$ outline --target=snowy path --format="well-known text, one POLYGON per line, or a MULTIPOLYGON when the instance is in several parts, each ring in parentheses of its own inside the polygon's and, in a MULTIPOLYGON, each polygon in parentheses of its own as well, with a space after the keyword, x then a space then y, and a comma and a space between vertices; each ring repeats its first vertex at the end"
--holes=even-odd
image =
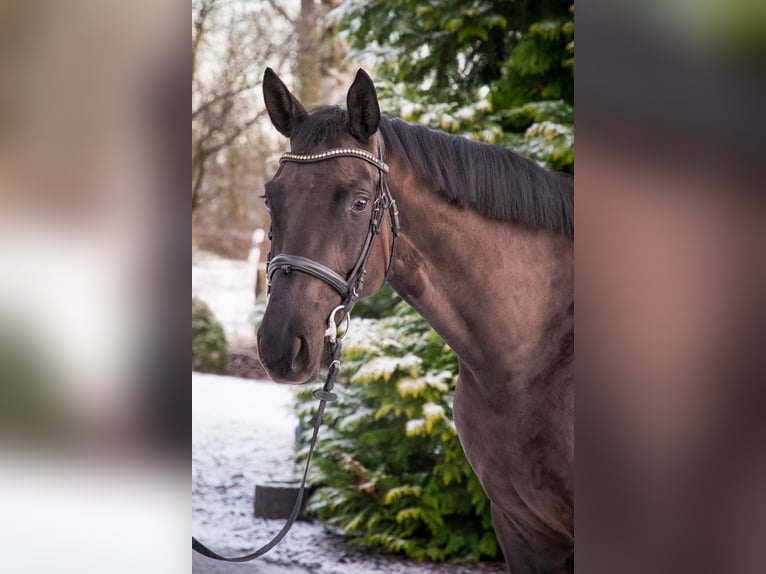
POLYGON ((266 382, 260 383, 227 377, 193 373, 192 381, 193 526, 196 537, 220 548, 235 551, 248 549, 254 540, 260 540, 252 515, 253 490, 256 482, 267 480, 285 480, 294 476, 291 458, 296 420, 289 407, 293 389, 266 382))
MULTIPOLYGON (((298 473, 291 460, 297 420, 289 408, 296 389, 271 383, 192 373, 192 530, 195 536, 215 550, 232 555, 249 551, 266 542, 282 527, 284 521, 253 518, 252 507, 255 482, 266 480, 283 480, 295 478, 298 473)), ((208 574, 239 571, 248 572, 310 574, 498 574, 505 571, 500 563, 487 563, 470 566, 439 564, 417 564, 395 557, 372 555, 351 547, 340 537, 327 532, 318 522, 298 522, 282 543, 261 560, 266 563, 221 567, 206 559, 195 559, 193 573, 208 574)))

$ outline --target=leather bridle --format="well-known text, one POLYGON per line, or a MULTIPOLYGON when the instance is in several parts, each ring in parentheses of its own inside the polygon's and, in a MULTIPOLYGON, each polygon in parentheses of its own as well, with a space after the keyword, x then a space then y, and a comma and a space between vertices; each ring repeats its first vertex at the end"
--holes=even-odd
MULTIPOLYGON (((384 161, 384 143, 382 134, 377 132, 378 157, 365 150, 354 148, 337 148, 314 154, 284 153, 279 162, 314 163, 341 157, 357 157, 373 165, 379 170, 379 179, 368 231, 359 258, 345 279, 341 275, 322 264, 308 258, 289 254, 269 255, 267 270, 269 292, 274 275, 279 271, 289 273, 294 270, 308 274, 327 283, 341 295, 342 303, 333 309, 329 316, 325 335, 332 351, 326 380, 322 389, 317 389, 313 394, 319 401, 303 475, 294 507, 286 523, 273 539, 252 553, 240 557, 227 558, 210 549, 193 537, 193 550, 211 559, 230 562, 246 562, 264 555, 281 541, 291 528, 301 511, 309 467, 327 402, 335 401, 338 397, 332 391, 341 367, 340 357, 343 339, 347 333, 350 322, 350 312, 361 293, 364 285, 367 263, 375 238, 380 232, 385 214, 388 210, 391 221, 392 236, 389 259, 384 278, 383 285, 387 280, 395 259, 399 227, 398 211, 387 182, 388 167, 384 161), (346 330, 338 337, 335 317, 339 311, 345 311, 346 330)), ((271 230, 268 238, 273 239, 271 230)))
POLYGON ((367 234, 360 254, 354 266, 345 278, 335 271, 318 262, 302 256, 287 254, 269 255, 267 266, 267 275, 269 290, 276 272, 289 273, 294 270, 310 275, 323 281, 340 294, 343 308, 348 314, 362 292, 366 274, 366 266, 375 238, 379 235, 386 211, 390 213, 392 236, 389 259, 384 278, 383 285, 387 281, 395 258, 399 231, 398 211, 387 182, 388 167, 384 160, 385 150, 382 134, 377 132, 378 158, 366 150, 355 148, 337 148, 318 153, 308 154, 284 153, 280 159, 280 164, 287 162, 302 163, 316 163, 340 157, 352 157, 361 159, 375 166, 379 172, 379 179, 367 234))

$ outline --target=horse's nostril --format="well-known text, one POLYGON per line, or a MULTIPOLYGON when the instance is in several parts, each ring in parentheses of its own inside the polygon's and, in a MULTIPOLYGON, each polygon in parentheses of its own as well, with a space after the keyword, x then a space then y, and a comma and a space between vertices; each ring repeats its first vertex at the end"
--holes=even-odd
POLYGON ((308 362, 308 346, 307 341, 303 335, 295 338, 292 349, 292 368, 294 372, 301 372, 306 366, 308 362))

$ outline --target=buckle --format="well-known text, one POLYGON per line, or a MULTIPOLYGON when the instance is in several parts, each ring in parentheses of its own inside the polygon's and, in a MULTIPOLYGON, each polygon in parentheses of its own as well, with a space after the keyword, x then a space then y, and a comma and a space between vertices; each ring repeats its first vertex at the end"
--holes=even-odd
POLYGON ((313 395, 316 399, 328 402, 332 402, 337 400, 337 394, 319 389, 318 389, 313 392, 313 395))

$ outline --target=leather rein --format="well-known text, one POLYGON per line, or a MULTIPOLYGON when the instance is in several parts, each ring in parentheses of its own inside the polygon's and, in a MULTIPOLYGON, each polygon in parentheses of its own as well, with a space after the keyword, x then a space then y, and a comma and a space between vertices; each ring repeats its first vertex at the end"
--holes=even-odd
MULTIPOLYGON (((332 391, 341 368, 340 355, 343 341, 350 325, 350 312, 362 292, 366 274, 366 265, 376 237, 380 232, 385 213, 389 212, 392 234, 390 255, 384 278, 383 285, 387 280, 395 259, 399 227, 398 210, 387 183, 388 165, 384 162, 385 150, 382 134, 377 132, 378 156, 359 148, 337 148, 314 154, 284 153, 280 159, 280 165, 285 162, 304 163, 314 163, 341 157, 353 157, 361 159, 375 166, 379 172, 379 179, 368 230, 361 252, 354 266, 345 278, 335 271, 318 262, 298 255, 280 254, 272 257, 270 252, 267 267, 268 288, 270 293, 273 276, 280 271, 287 274, 295 270, 322 280, 340 294, 342 303, 333 309, 329 315, 325 337, 330 345, 331 355, 327 376, 322 389, 317 389, 313 394, 319 401, 303 475, 294 507, 286 523, 273 539, 250 554, 231 558, 225 557, 210 549, 193 537, 192 542, 193 550, 211 559, 229 562, 246 562, 264 555, 278 544, 286 535, 299 515, 302 506, 309 467, 327 403, 338 399, 332 391), (337 331, 336 314, 343 311, 347 327, 339 337, 337 331)), ((268 237, 273 238, 271 230, 268 237)))

